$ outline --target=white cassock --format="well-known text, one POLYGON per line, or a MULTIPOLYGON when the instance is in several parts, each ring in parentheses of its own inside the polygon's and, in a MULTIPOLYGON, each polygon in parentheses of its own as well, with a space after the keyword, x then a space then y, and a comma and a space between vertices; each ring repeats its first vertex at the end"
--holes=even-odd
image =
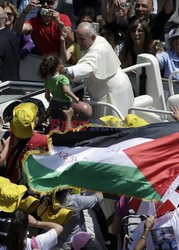
MULTIPOLYGON (((127 75, 123 71, 120 66, 121 64, 117 56, 111 46, 106 40, 106 39, 100 36, 97 36, 91 47, 87 50, 82 53, 82 57, 76 65, 67 68, 69 73, 73 75, 75 81, 83 78, 85 86, 87 87, 90 97, 92 101, 105 102, 113 105, 121 112, 124 117, 127 115, 128 109, 132 106, 133 102, 133 92, 132 88, 131 83, 127 75)), ((111 109, 98 106, 95 109, 95 113, 93 117, 96 119, 106 115, 112 115, 116 116, 116 112, 112 112, 111 109)))

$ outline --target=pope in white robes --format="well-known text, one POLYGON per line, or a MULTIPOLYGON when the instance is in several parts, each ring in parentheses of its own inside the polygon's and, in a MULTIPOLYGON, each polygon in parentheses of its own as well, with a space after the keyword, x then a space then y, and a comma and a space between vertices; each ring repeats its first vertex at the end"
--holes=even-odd
MULTIPOLYGON (((96 35, 95 30, 92 24, 87 22, 79 23, 76 33, 76 38, 79 45, 82 51, 82 57, 76 65, 70 67, 64 68, 66 74, 75 80, 83 79, 89 93, 91 100, 99 102, 105 102, 114 105, 121 113, 125 117, 127 114, 128 109, 132 106, 133 102, 133 92, 132 88, 131 83, 127 75, 123 71, 120 66, 121 63, 113 50, 111 46, 106 39, 100 36, 96 35)), ((105 108, 102 106, 96 106, 93 118, 98 119, 102 116, 109 115, 116 115, 116 113, 109 108, 105 108)))

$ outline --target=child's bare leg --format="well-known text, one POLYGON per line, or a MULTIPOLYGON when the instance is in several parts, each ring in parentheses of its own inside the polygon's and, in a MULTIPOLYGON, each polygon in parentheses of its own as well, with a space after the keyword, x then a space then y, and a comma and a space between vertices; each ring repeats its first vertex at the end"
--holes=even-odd
POLYGON ((42 123, 46 122, 49 117, 51 116, 52 108, 50 107, 48 107, 46 111, 37 118, 36 123, 36 127, 40 126, 41 124, 42 126, 42 123))
POLYGON ((65 126, 65 130, 67 130, 71 128, 72 128, 72 118, 74 114, 74 111, 72 107, 71 107, 67 110, 62 110, 63 114, 65 115, 66 121, 65 126))

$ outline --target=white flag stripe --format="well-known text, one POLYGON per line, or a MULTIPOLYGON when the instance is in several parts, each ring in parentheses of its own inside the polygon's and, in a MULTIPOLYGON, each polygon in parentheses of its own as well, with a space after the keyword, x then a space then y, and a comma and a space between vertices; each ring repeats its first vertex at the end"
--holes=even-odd
POLYGON ((173 194, 178 186, 179 186, 179 174, 170 186, 166 192, 163 196, 161 201, 164 202, 168 199, 170 198, 171 194, 173 194))
POLYGON ((149 215, 154 214, 155 210, 156 211, 155 207, 155 203, 153 202, 149 202, 141 201, 141 202, 137 211, 137 214, 141 215, 142 214, 149 215))
MULTIPOLYGON (((164 206, 166 207, 166 206, 165 202, 168 201, 169 200, 173 205, 173 209, 178 207, 179 203, 179 192, 177 192, 176 190, 171 194, 170 194, 169 198, 163 203, 160 204, 158 208, 156 208, 155 204, 158 204, 154 202, 149 202, 143 201, 141 200, 140 204, 136 212, 136 213, 140 215, 143 214, 150 215, 156 213, 160 208, 161 206, 161 209, 163 205, 164 206)), ((172 209, 172 208, 171 204, 169 208, 168 206, 168 209, 172 209)), ((132 205, 131 206, 132 208, 132 205)))
POLYGON ((102 148, 98 147, 77 147, 73 148, 65 147, 53 147, 51 154, 47 155, 33 155, 34 159, 39 163, 50 169, 56 170, 57 171, 62 172, 70 166, 76 162, 86 161, 91 162, 100 162, 106 164, 127 166, 136 168, 136 166, 128 157, 122 150, 129 148, 133 146, 141 144, 152 140, 154 139, 135 138, 112 145, 109 147, 102 148))
POLYGON ((174 206, 177 207, 178 207, 179 203, 179 192, 175 191, 174 191, 169 198, 169 199, 174 206))

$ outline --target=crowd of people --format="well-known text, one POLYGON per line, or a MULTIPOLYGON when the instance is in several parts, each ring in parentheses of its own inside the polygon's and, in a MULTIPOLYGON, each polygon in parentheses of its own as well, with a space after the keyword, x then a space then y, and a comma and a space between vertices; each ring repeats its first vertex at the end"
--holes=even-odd
MULTIPOLYGON (((50 118, 66 124, 62 130, 69 130, 74 128, 73 120, 83 119, 86 123, 92 115, 94 120, 109 115, 115 115, 106 107, 97 107, 92 109, 89 104, 82 103, 83 94, 74 94, 70 88, 71 82, 76 83, 83 81, 87 93, 91 101, 111 104, 120 110, 124 117, 132 105, 135 94, 129 77, 122 69, 136 64, 138 55, 142 53, 148 53, 157 57, 162 76, 168 78, 171 73, 179 70, 179 26, 175 25, 168 34, 167 47, 165 47, 165 26, 175 10, 176 0, 164 0, 161 10, 154 10, 157 1, 147 0, 111 0, 91 1, 85 0, 77 1, 73 0, 75 21, 70 20, 67 14, 60 14, 56 8, 57 0, 1 1, 0 8, 0 81, 13 80, 20 80, 19 68, 20 62, 31 52, 42 58, 37 73, 44 82, 46 100, 50 103, 45 113, 39 115, 39 106, 31 102, 23 102, 15 106, 9 119, 10 127, 8 138, 1 138, 0 149, 0 250, 48 249, 71 250, 103 250, 107 249, 112 250, 122 249, 121 241, 124 245, 124 249, 139 250, 146 249, 179 249, 179 208, 159 217, 149 216, 138 225, 125 248, 126 241, 123 229, 122 218, 129 214, 129 197, 121 196, 117 198, 111 236, 107 229, 107 237, 103 225, 107 222, 101 207, 104 198, 102 193, 70 188, 43 195, 34 194, 29 188, 23 177, 22 166, 22 160, 27 151, 34 150, 45 152, 49 150, 51 142, 49 135, 36 132, 35 128, 42 126, 50 118), (90 223, 90 231, 85 225, 90 223), (120 236, 120 243, 116 238, 120 236)), ((174 106, 170 109, 175 120, 179 122, 179 108, 174 106)), ((179 74, 175 74, 173 80, 179 80, 179 74)), ((3 118, 0 118, 0 128, 3 128, 3 118)), ((62 126, 58 122, 59 130, 62 126)))

